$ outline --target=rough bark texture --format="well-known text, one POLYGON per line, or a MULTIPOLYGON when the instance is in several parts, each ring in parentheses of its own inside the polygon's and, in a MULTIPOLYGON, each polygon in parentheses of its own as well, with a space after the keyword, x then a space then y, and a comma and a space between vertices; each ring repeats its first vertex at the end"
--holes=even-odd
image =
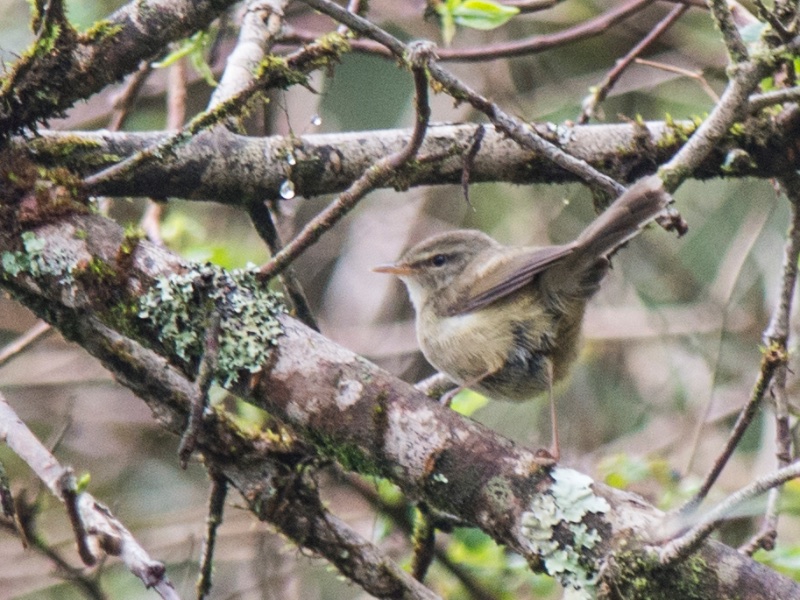
POLYGON ((152 0, 145 2, 133 2, 121 8, 88 32, 79 35, 64 21, 40 24, 36 43, 3 80, 0 89, 0 140, 29 127, 35 127, 38 121, 56 116, 80 99, 85 99, 137 69, 141 60, 157 58, 171 42, 187 37, 205 28, 228 7, 235 3, 230 0, 152 0))
MULTIPOLYGON (((103 183, 95 192, 113 196, 141 196, 207 199, 238 205, 256 199, 280 199, 280 188, 288 176, 292 180, 297 194, 308 197, 343 191, 374 162, 399 150, 407 141, 411 131, 392 130, 284 137, 252 138, 217 129, 214 133, 198 136, 167 159, 146 164, 126 176, 103 183), (296 162, 289 172, 285 159, 291 152, 296 162)), ((626 124, 577 126, 536 125, 538 132, 560 146, 566 151, 622 181, 633 181, 669 160, 696 126, 689 122, 674 123, 653 122, 642 125, 626 124)), ((730 177, 775 177, 800 168, 800 152, 789 151, 800 137, 800 111, 788 112, 780 122, 753 118, 718 146, 693 174, 695 178, 730 177)), ((66 166, 84 175, 163 141, 167 133, 43 132, 41 139, 16 141, 13 147, 45 165, 66 166)), ((522 184, 575 181, 575 177, 524 149, 489 125, 469 170, 470 182, 503 181, 522 184)), ((429 127, 417 162, 385 185, 402 188, 424 185, 460 184, 465 161, 478 126, 440 124, 429 127)))
MULTIPOLYGON (((549 570, 583 598, 595 593, 610 598, 800 598, 800 585, 713 541, 675 568, 662 568, 645 547, 671 533, 661 513, 636 496, 603 486, 567 468, 543 467, 530 451, 441 406, 375 366, 284 315, 278 318, 282 330, 267 366, 247 385, 251 401, 285 420, 322 454, 335 458, 346 468, 388 477, 410 495, 477 527, 526 557, 533 567, 549 570)), ((25 246, 15 222, 6 220, 0 233, 0 254, 23 268, 1 280, 4 287, 103 362, 118 378, 148 401, 156 414, 173 431, 181 429, 191 382, 185 378, 191 367, 175 356, 161 357, 120 334, 136 335, 147 328, 133 307, 160 276, 182 274, 193 268, 164 250, 126 237, 115 223, 91 214, 66 214, 34 229, 25 246)), ((342 540, 326 517, 314 525, 303 511, 291 512, 290 505, 304 501, 317 508, 316 500, 300 492, 294 499, 286 492, 276 497, 271 481, 285 476, 260 466, 258 447, 230 453, 236 434, 215 422, 204 425, 219 430, 200 439, 207 466, 232 480, 259 516, 272 520, 296 540, 317 540, 321 547, 342 540), (318 534, 332 527, 329 537, 318 534)), ((343 554, 339 567, 348 574, 359 567, 343 554)), ((318 509, 307 512, 318 520, 318 509)))

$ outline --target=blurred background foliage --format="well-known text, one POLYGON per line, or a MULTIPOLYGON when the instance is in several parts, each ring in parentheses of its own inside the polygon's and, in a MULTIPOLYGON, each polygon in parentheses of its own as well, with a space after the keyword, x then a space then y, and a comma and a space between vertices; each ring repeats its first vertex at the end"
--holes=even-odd
MULTIPOLYGON (((687 182, 676 194, 677 206, 691 227, 682 240, 653 227, 621 252, 587 316, 583 356, 557 394, 565 462, 617 487, 634 490, 666 510, 687 497, 722 446, 735 415, 748 397, 759 366, 761 335, 775 304, 789 210, 768 181, 687 182)), ((432 373, 417 350, 410 307, 398 282, 370 272, 369 267, 395 259, 406 246, 434 232, 459 227, 479 228, 510 245, 569 241, 594 216, 589 195, 579 186, 517 186, 501 183, 472 185, 469 206, 457 186, 375 192, 295 264, 325 335, 412 382, 432 373)), ((181 594, 191 595, 202 533, 208 481, 198 464, 183 472, 176 464, 177 439, 160 432, 144 405, 116 383, 83 351, 53 333, 0 369, 0 385, 17 412, 65 463, 91 475, 90 491, 120 517, 156 559, 164 560, 181 594)), ((530 121, 575 120, 587 91, 673 6, 663 1, 594 38, 517 59, 450 65, 456 74, 512 112, 530 121)), ((389 60, 351 53, 331 72, 314 75, 313 88, 275 92, 247 120, 252 135, 326 132, 408 127, 412 116, 410 78, 389 60)), ((338 579, 326 564, 295 549, 230 498, 217 555, 213 598, 354 599, 366 594, 338 579)), ((464 580, 437 561, 427 582, 446 598, 558 598, 561 590, 547 577, 530 575, 526 564, 475 530, 460 530, 442 537, 445 555, 468 574, 464 580)), ((169 200, 165 205, 161 232, 168 246, 188 258, 234 267, 263 262, 268 255, 244 214, 221 204, 169 200)), ((696 78, 634 64, 602 106, 605 121, 683 119, 704 115, 715 102, 696 78)), ((396 508, 406 527, 414 511, 389 483, 369 480, 365 491, 333 471, 321 481, 330 508, 406 565, 409 561, 409 537, 402 524, 374 507, 377 501, 396 508)), ((646 53, 645 58, 696 73, 718 94, 724 86, 725 54, 707 12, 694 8, 646 53)), ((0 537, 0 598, 81 598, 86 593, 66 582, 52 561, 4 530, 0 537)), ((548 11, 518 17, 494 32, 458 30, 452 46, 467 47, 562 30, 614 6, 611 1, 569 0, 548 11)), ((548 443, 548 414, 544 401, 518 405, 483 401, 466 394, 457 402, 463 412, 523 444, 548 443)), ((44 542, 78 567, 67 519, 22 463, 0 445, 0 455, 16 491, 42 507, 37 526, 44 542)), ((716 499, 773 467, 773 420, 770 413, 759 419, 712 494, 716 499)), ((404 39, 440 39, 436 22, 423 19, 424 2, 371 2, 372 17, 404 39)), ((800 483, 788 484, 777 552, 761 554, 771 566, 800 577, 800 483)), ((175 66, 156 70, 145 85, 125 128, 132 131, 165 128, 165 88, 175 66)), ((26 1, 0 0, 0 58, 11 64, 32 39, 26 1)), ((121 84, 79 104, 51 128, 80 130, 106 127, 121 84)), ((153 598, 124 569, 112 561, 96 570, 107 598, 153 598)), ((282 201, 281 232, 285 240, 332 199, 328 197, 282 201)), ((34 324, 34 317, 5 297, 0 300, 0 344, 8 343, 34 324)), ((236 10, 216 31, 205 58, 218 77, 236 37, 236 10)), ((83 29, 124 3, 89 0, 67 2, 70 20, 83 29)), ((432 97, 433 121, 483 120, 470 109, 440 95, 432 97)), ((187 69, 187 116, 204 108, 212 90, 195 70, 187 69)), ((758 528, 759 505, 721 532, 725 542, 740 543, 758 528)), ((147 200, 114 200, 110 213, 122 223, 137 225, 147 200)), ((290 7, 291 22, 322 32, 331 23, 299 6, 290 7)), ((243 410, 240 402, 217 393, 234 410, 243 410)))

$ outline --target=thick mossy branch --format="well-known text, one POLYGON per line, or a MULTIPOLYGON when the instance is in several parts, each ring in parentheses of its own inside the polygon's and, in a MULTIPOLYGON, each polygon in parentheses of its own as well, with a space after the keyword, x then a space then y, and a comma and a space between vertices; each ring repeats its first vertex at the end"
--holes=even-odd
POLYGON ((221 318, 220 348, 215 377, 222 386, 229 386, 259 371, 268 360, 282 329, 277 317, 286 311, 279 295, 258 282, 253 272, 248 270, 227 271, 214 265, 180 264, 180 269, 153 277, 141 271, 141 254, 149 252, 141 246, 149 244, 136 236, 121 233, 98 244, 91 232, 97 227, 97 217, 84 214, 72 216, 69 228, 46 225, 15 235, 5 235, 5 246, 11 248, 0 253, 0 282, 4 282, 12 292, 23 289, 34 282, 37 287, 56 288, 52 293, 61 294, 70 289, 69 304, 77 310, 90 311, 105 323, 147 345, 161 348, 188 373, 193 373, 203 349, 202 342, 209 314, 214 310, 221 318))

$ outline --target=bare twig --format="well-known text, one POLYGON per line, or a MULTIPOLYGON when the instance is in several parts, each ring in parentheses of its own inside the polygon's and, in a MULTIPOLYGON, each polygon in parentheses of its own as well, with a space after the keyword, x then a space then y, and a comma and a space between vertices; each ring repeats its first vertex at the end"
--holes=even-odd
MULTIPOLYGON (((466 101, 487 116, 497 128, 505 133, 520 145, 541 155, 566 171, 574 174, 589 185, 606 193, 611 197, 616 197, 624 191, 624 187, 613 179, 601 173, 585 162, 570 155, 539 135, 528 125, 504 112, 500 107, 475 91, 440 66, 437 61, 431 60, 428 64, 428 70, 431 77, 446 89, 449 94, 457 99, 466 101)), ((351 14, 330 0, 303 0, 303 2, 345 24, 359 34, 370 38, 386 46, 397 58, 404 59, 409 51, 409 47, 387 32, 359 16, 351 14)))
POLYGON ((44 321, 39 321, 27 331, 19 336, 0 350, 0 366, 4 365, 11 359, 39 339, 44 335, 52 330, 51 326, 44 321))
POLYGON ((578 124, 584 124, 594 116, 598 104, 604 101, 611 89, 616 83, 633 60, 662 35, 688 10, 690 6, 678 4, 674 6, 666 16, 643 38, 622 58, 617 61, 614 67, 599 84, 595 85, 593 93, 584 100, 581 112, 577 119, 578 124))
POLYGON ((212 110, 203 112, 195 117, 184 127, 157 144, 140 151, 126 159, 84 179, 84 186, 89 195, 96 187, 104 182, 130 174, 136 169, 153 160, 160 160, 174 152, 175 148, 185 143, 202 131, 220 124, 227 116, 240 110, 258 93, 269 87, 289 84, 287 73, 293 71, 298 76, 310 72, 327 64, 327 59, 336 56, 344 48, 340 45, 328 43, 309 45, 284 58, 280 69, 265 69, 261 75, 251 81, 250 85, 222 101, 212 110))
POLYGON ((708 513, 693 527, 685 534, 669 542, 659 549, 658 553, 661 563, 667 565, 681 560, 696 550, 699 546, 727 515, 743 503, 754 498, 775 487, 800 476, 800 462, 796 462, 750 484, 732 494, 708 513))
POLYGON ((323 211, 308 223, 297 236, 260 269, 259 274, 263 279, 268 279, 280 273, 295 259, 341 219, 368 193, 383 182, 395 175, 397 171, 415 157, 423 141, 430 117, 430 107, 428 101, 428 86, 427 69, 432 60, 432 49, 426 44, 421 44, 416 47, 416 52, 409 55, 415 87, 415 116, 414 129, 407 143, 401 150, 378 161, 365 171, 354 183, 323 211))
POLYGON ((195 393, 191 400, 191 407, 185 432, 181 439, 178 451, 181 467, 186 469, 188 461, 196 446, 203 415, 208 403, 208 395, 217 367, 217 360, 219 352, 219 338, 221 326, 221 317, 219 308, 215 307, 209 316, 204 343, 204 350, 200 362, 195 383, 195 393))
MULTIPOLYGON (((796 195, 793 191, 789 196, 792 200, 794 215, 784 253, 780 300, 764 333, 765 350, 762 358, 760 371, 749 401, 742 410, 723 450, 716 460, 711 470, 706 476, 695 496, 680 508, 678 512, 685 513, 693 509, 702 502, 715 482, 751 422, 767 391, 780 370, 785 369, 788 355, 787 344, 791 306, 797 274, 797 261, 800 254, 800 217, 796 208, 796 195)), ((781 458, 789 459, 784 450, 778 450, 781 458)), ((785 189, 789 190, 794 189, 788 184, 785 189)))
POLYGON ((715 103, 719 101, 719 97, 703 75, 702 71, 693 71, 659 62, 636 58, 635 63, 669 72, 693 79, 698 82, 700 86, 715 103))
MULTIPOLYGON (((277 227, 271 211, 265 202, 253 202, 248 207, 251 220, 257 232, 265 242, 273 256, 280 252, 283 247, 277 227)), ((282 285, 283 284, 295 310, 296 316, 308 326, 319 332, 319 327, 306 296, 302 286, 293 269, 289 266, 283 270, 280 276, 282 285)))
POLYGON ((123 90, 114 100, 114 111, 109 126, 109 130, 116 131, 122 129, 144 84, 152 72, 152 67, 150 62, 141 62, 139 69, 130 76, 123 90))
POLYGON ((210 593, 212 581, 213 559, 218 527, 221 525, 223 519, 224 505, 228 489, 228 481, 223 476, 212 473, 211 486, 206 524, 206 530, 201 557, 200 570, 196 586, 198 599, 202 600, 210 593))
MULTIPOLYGON (((793 218, 788 234, 784 254, 779 302, 764 333, 764 342, 767 347, 783 350, 784 355, 788 355, 788 341, 793 300, 796 286, 800 253, 800 195, 797 177, 781 180, 781 188, 790 200, 793 218)), ((790 432, 786 383, 788 365, 784 362, 777 367, 774 377, 772 389, 775 402, 776 436, 776 453, 779 467, 787 467, 792 459, 792 440, 790 432)), ((776 487, 770 491, 765 517, 758 532, 741 550, 748 554, 752 554, 761 547, 767 550, 773 549, 777 534, 778 504, 780 489, 776 487)))
POLYGON ((748 109, 752 112, 756 112, 764 108, 777 104, 789 102, 796 102, 800 101, 800 87, 792 87, 790 88, 780 89, 753 95, 750 97, 748 109))
POLYGON ((25 547, 43 556, 53 564, 55 574, 60 578, 71 583, 88 598, 95 600, 107 600, 108 596, 104 592, 97 579, 87 574, 83 567, 77 568, 71 565, 69 561, 40 535, 36 529, 36 519, 39 503, 30 504, 23 497, 17 500, 17 520, 13 522, 9 520, 0 519, 0 526, 10 533, 19 537, 25 547))
POLYGON ((771 382, 776 370, 780 364, 785 363, 786 354, 767 348, 763 355, 759 374, 749 400, 740 413, 726 444, 710 471, 704 479, 697 493, 675 512, 685 514, 695 509, 705 498, 732 454, 755 415, 771 382))
POLYGON ((729 60, 731 64, 737 64, 747 60, 748 56, 747 48, 735 23, 733 17, 729 3, 725 0, 709 0, 709 6, 712 15, 721 34, 729 55, 729 60))
POLYGON ((744 116, 750 95, 769 70, 769 61, 744 62, 733 67, 733 77, 726 88, 719 102, 708 117, 670 161, 658 170, 668 191, 674 191, 694 168, 712 151, 736 120, 744 116))
MULTIPOLYGON (((172 131, 180 130, 186 118, 186 59, 180 59, 168 68, 167 95, 167 130, 172 131)), ((140 226, 149 240, 156 244, 163 245, 163 241, 161 233, 161 219, 165 205, 150 198, 140 220, 140 226)))
MULTIPOLYGON (((630 0, 598 16, 558 32, 534 36, 502 43, 466 48, 441 48, 438 53, 441 62, 480 62, 535 54, 575 42, 591 38, 606 32, 609 28, 627 19, 653 4, 653 0, 630 0)), ((393 55, 394 51, 379 41, 364 39, 351 41, 353 51, 389 57, 393 55)), ((320 34, 297 29, 288 32, 282 42, 307 43, 319 38, 320 34)))
POLYGON ((24 460, 55 496, 67 505, 76 535, 83 560, 96 560, 91 547, 99 549, 110 555, 119 556, 131 572, 142 580, 146 587, 153 588, 165 599, 178 599, 177 594, 166 576, 164 565, 151 559, 126 528, 102 505, 89 494, 76 489, 71 470, 60 465, 56 459, 22 422, 4 398, 0 394, 0 436, 14 453, 24 460))

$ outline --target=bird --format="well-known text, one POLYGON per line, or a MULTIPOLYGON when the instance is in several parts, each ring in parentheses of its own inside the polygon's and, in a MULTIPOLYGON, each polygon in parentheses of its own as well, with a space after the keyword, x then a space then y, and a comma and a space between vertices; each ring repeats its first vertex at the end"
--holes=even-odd
POLYGON ((492 399, 524 402, 548 391, 550 399, 552 433, 550 448, 539 452, 558 462, 560 452, 553 384, 563 379, 579 354, 581 328, 588 300, 595 294, 609 269, 611 256, 664 210, 672 200, 658 175, 650 175, 631 185, 571 243, 541 247, 515 247, 502 245, 483 232, 475 230, 457 230, 435 235, 409 248, 395 263, 374 267, 375 272, 395 275, 404 283, 415 311, 417 341, 427 361, 459 386, 443 398, 446 403, 459 391, 470 388, 492 399))

